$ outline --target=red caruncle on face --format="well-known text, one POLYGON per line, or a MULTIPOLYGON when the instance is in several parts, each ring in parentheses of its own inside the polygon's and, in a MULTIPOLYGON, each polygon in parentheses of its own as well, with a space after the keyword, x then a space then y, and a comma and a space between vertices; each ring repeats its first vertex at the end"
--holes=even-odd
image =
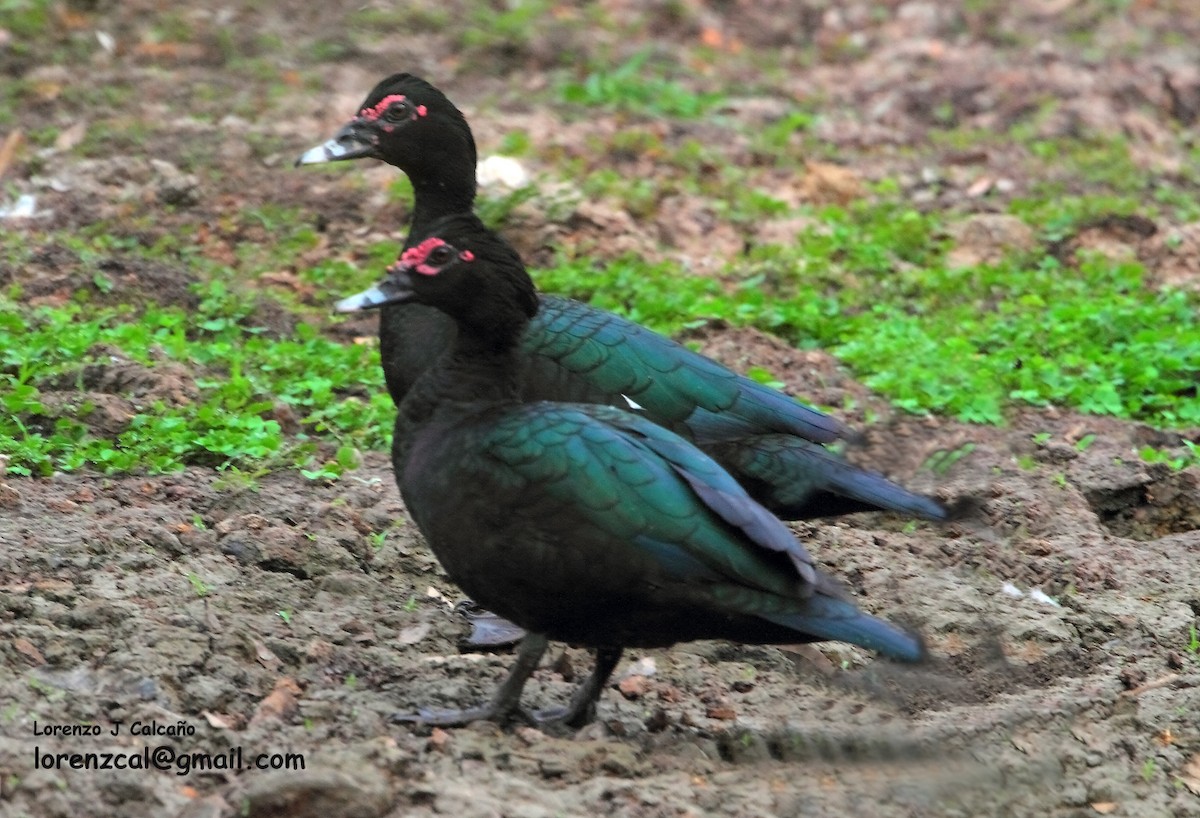
MULTIPOLYGON (((402 267, 422 275, 435 275, 441 271, 448 259, 441 259, 438 264, 428 263, 431 254, 440 247, 446 247, 451 250, 455 249, 441 238, 431 237, 417 245, 404 251, 396 263, 389 267, 389 272, 402 267)), ((468 249, 457 253, 458 260, 469 263, 475 260, 475 254, 468 249)))
POLYGON ((386 96, 373 106, 368 108, 363 108, 359 114, 360 118, 366 119, 372 121, 378 120, 392 104, 398 102, 402 102, 406 100, 406 96, 401 94, 393 94, 386 96))
MULTIPOLYGON (((406 95, 400 94, 392 94, 384 97, 373 106, 360 109, 359 118, 371 121, 378 121, 393 104, 407 101, 406 95)), ((426 116, 428 112, 426 105, 418 104, 413 109, 411 119, 415 120, 426 116)))

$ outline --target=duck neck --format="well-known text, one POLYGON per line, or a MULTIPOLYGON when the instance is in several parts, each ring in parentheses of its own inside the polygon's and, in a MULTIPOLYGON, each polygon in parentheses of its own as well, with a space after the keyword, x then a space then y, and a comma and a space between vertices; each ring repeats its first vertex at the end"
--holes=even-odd
POLYGON ((428 176, 421 174, 413 174, 409 176, 414 192, 414 204, 409 236, 414 237, 424 236, 433 222, 447 216, 471 212, 476 195, 476 182, 473 166, 470 174, 464 174, 462 178, 453 178, 451 174, 435 174, 428 176))
MULTIPOLYGON (((379 332, 385 378, 389 392, 398 403, 410 392, 423 375, 438 358, 436 351, 449 348, 456 331, 454 323, 448 316, 432 307, 411 303, 385 306, 380 313, 379 332), (422 354, 417 350, 435 351, 431 354, 422 354)), ((436 174, 425 174, 409 169, 408 174, 414 190, 414 203, 405 248, 410 248, 429 234, 430 226, 444 217, 472 211, 476 184, 473 172, 458 180, 438 181, 436 174)))
POLYGON ((451 422, 486 406, 511 402, 518 400, 520 377, 515 342, 509 339, 498 343, 496 339, 469 335, 461 330, 453 344, 418 379, 400 404, 395 433, 396 445, 402 447, 423 427, 432 423, 451 422))

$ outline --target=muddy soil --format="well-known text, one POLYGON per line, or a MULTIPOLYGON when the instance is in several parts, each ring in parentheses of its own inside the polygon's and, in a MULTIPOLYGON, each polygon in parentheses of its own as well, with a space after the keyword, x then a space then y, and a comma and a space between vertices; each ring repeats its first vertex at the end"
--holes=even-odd
MULTIPOLYGON (((469 704, 486 697, 512 661, 511 650, 462 650, 469 627, 450 583, 405 515, 385 455, 370 452, 361 468, 330 484, 284 470, 243 482, 198 466, 174 475, 7 477, 0 485, 0 808, 2 816, 794 816, 1200 816, 1200 490, 1197 473, 1142 463, 1138 448, 1180 446, 1181 435, 1053 409, 1016 412, 1002 429, 898 414, 822 352, 796 350, 758 332, 711 328, 694 338, 733 367, 766 366, 795 393, 840 411, 867 434, 850 456, 943 499, 978 498, 979 519, 937 528, 877 514, 795 526, 816 556, 848 581, 866 609, 921 626, 936 658, 928 668, 898 669, 844 645, 799 649, 697 643, 628 655, 601 699, 598 722, 570 736, 482 725, 443 731, 391 725, 396 710, 469 704), (71 751, 141 763, 151 755, 168 769, 75 770, 46 758, 71 751), (238 752, 278 769, 188 769, 193 753, 220 760, 238 752)), ((754 122, 796 98, 828 102, 818 133, 835 159, 866 179, 899 178, 917 202, 976 215, 956 248, 968 258, 993 253, 1004 195, 1029 183, 1003 152, 962 155, 928 137, 947 122, 993 129, 1028 116, 1048 135, 1080 129, 1128 139, 1151 177, 1176 172, 1194 148, 1200 86, 1194 48, 1200 24, 1186 3, 1023 0, 999 4, 769 2, 598 4, 626 28, 592 30, 571 7, 551 7, 512 43, 467 36, 469 3, 413 4, 410 18, 383 3, 365 10, 403 20, 385 34, 362 23, 362 3, 271 7, 234 3, 217 12, 173 12, 162 3, 64 5, 48 53, 64 43, 96 42, 84 66, 0 51, 5 78, 31 83, 13 123, 28 134, 49 123, 123 132, 141 122, 140 139, 109 138, 93 156, 71 146, 20 154, 5 176, 6 190, 35 193, 47 216, 3 229, 39 230, 120 224, 141 244, 184 229, 215 259, 231 252, 230 214, 276 203, 304 210, 323 233, 313 257, 350 256, 402 226, 406 209, 386 194, 394 172, 377 166, 294 172, 289 159, 328 135, 380 75, 405 68, 430 76, 466 109, 486 154, 517 123, 545 148, 535 172, 562 179, 564 163, 627 123, 624 115, 567 116, 531 95, 574 58, 625 57, 646 46, 682 55, 702 40, 718 53, 698 68, 696 83, 740 99, 725 115, 754 122), (756 77, 740 52, 776 49, 789 70, 756 77), (115 108, 81 88, 137 88, 115 108)), ((647 219, 608 201, 521 211, 511 236, 533 259, 558 249, 615 254, 637 248, 704 272, 743 252, 742 232, 685 195, 647 219)), ((1071 241, 1140 257, 1156 282, 1194 285, 1200 265, 1196 226, 1160 222, 1147 231, 1108 221, 1071 241)), ((99 407, 94 423, 118 423, 139 395, 185 401, 195 373, 112 360, 79 385, 99 407)), ((111 287, 93 298, 190 303, 188 266, 124 258, 118 246, 107 260, 111 287)), ((0 269, 0 284, 18 283, 31 301, 60 299, 93 284, 77 253, 50 241, 27 267, 0 269)), ((560 704, 589 666, 586 651, 557 645, 526 691, 531 706, 560 704)), ((764 171, 758 181, 802 198, 823 196, 820 178, 804 189, 795 178, 764 171)), ((286 334, 295 318, 264 304, 263 326, 286 334)), ((665 139, 706 138, 703 125, 665 139)), ((310 304, 344 294, 299 293, 310 304)), ((728 156, 754 161, 734 140, 728 156)), ((369 335, 369 324, 329 331, 369 335)))

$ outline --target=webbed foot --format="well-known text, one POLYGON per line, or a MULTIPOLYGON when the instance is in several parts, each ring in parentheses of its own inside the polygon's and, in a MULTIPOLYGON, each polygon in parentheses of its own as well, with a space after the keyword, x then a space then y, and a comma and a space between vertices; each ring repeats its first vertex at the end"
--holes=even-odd
POLYGON ((516 643, 526 636, 526 631, 514 623, 492 612, 482 608, 472 601, 466 600, 457 605, 456 609, 462 613, 472 627, 471 633, 463 642, 464 646, 471 648, 490 648, 501 647, 516 643))
POLYGON ((520 708, 520 697, 525 684, 547 649, 548 639, 542 634, 528 634, 521 643, 515 663, 489 703, 475 707, 463 709, 422 709, 414 713, 396 713, 390 718, 393 723, 409 723, 436 726, 463 726, 473 721, 484 720, 503 723, 517 715, 529 723, 534 723, 533 717, 520 708))
POLYGON ((394 723, 402 723, 426 726, 451 727, 462 727, 476 721, 488 721, 503 723, 516 719, 532 725, 537 724, 537 717, 518 707, 498 708, 494 701, 487 704, 463 709, 444 709, 422 708, 414 713, 397 712, 389 718, 394 723))
POLYGON ((571 700, 566 706, 539 710, 532 713, 533 722, 540 728, 553 730, 557 728, 567 728, 578 729, 593 721, 596 714, 596 703, 604 687, 620 659, 623 650, 619 648, 601 648, 596 651, 596 662, 592 672, 574 693, 571 700))

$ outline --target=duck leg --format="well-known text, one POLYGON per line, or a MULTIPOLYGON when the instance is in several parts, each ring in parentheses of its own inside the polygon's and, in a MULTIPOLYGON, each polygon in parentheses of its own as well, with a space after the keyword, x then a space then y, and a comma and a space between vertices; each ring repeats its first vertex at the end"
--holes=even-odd
POLYGON ((548 639, 545 635, 529 633, 521 642, 516 661, 508 675, 497 690, 491 701, 483 705, 459 710, 449 709, 444 710, 422 709, 415 713, 397 713, 391 717, 393 722, 422 724, 436 726, 462 726, 477 720, 503 722, 513 715, 520 712, 519 703, 523 688, 530 676, 537 667, 548 646, 548 639))
POLYGON ((533 719, 539 727, 552 727, 560 725, 573 728, 580 728, 595 719, 595 703, 624 652, 622 648, 599 648, 596 652, 596 661, 593 671, 574 693, 569 703, 564 707, 543 709, 533 713, 533 719))

